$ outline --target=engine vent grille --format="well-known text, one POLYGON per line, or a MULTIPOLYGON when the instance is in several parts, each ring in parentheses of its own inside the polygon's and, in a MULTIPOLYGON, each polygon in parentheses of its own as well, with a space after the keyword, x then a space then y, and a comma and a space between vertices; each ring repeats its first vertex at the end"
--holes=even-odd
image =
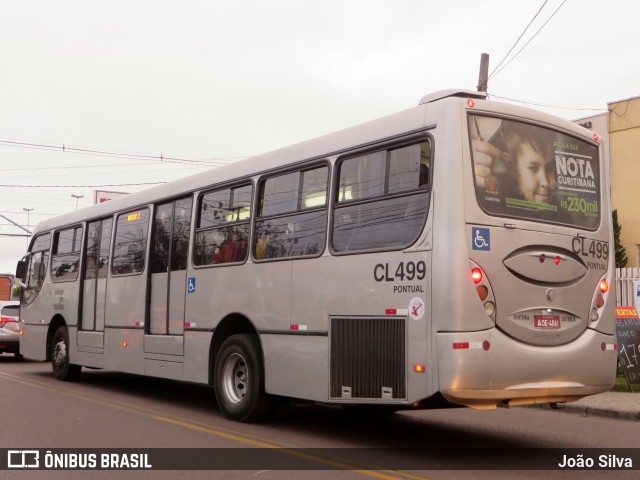
POLYGON ((330 398, 335 399, 348 399, 352 398, 371 399, 406 399, 405 318, 331 318, 330 398))

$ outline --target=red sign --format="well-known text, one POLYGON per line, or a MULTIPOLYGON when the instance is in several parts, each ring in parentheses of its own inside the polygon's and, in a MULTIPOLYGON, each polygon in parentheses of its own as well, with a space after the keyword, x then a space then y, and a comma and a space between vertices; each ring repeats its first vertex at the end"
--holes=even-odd
POLYGON ((534 328, 553 329, 557 329, 561 328, 560 319, 559 315, 534 315, 534 328))
POLYGON ((122 192, 105 191, 96 190, 94 193, 94 204, 103 203, 122 196, 128 195, 128 193, 122 192))

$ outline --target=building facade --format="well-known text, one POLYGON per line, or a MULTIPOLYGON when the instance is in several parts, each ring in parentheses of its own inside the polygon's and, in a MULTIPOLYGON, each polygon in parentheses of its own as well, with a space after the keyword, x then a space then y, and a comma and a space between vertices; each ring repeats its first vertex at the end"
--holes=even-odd
POLYGON ((608 103, 608 113, 576 120, 575 122, 595 132, 606 136, 609 144, 611 167, 612 208, 618 210, 618 221, 622 227, 621 236, 621 243, 626 249, 628 260, 627 267, 640 267, 640 110, 640 97, 633 97, 624 100, 608 103))

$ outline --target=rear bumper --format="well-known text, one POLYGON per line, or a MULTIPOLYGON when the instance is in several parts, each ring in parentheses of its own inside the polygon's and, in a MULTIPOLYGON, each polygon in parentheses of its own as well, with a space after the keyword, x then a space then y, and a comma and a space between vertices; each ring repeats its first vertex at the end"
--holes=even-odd
POLYGON ((533 388, 494 390, 474 390, 452 389, 442 393, 448 401, 480 410, 490 410, 500 407, 508 408, 512 406, 527 405, 545 403, 564 403, 578 400, 586 396, 610 390, 611 386, 598 386, 594 387, 563 387, 533 388))
POLYGON ((437 342, 439 357, 445 360, 440 362, 439 375, 440 392, 448 401, 478 409, 492 409, 511 406, 554 402, 558 403, 574 401, 585 396, 610 390, 615 381, 616 358, 615 337, 587 329, 579 338, 566 345, 547 347, 528 345, 517 341, 494 328, 486 331, 476 332, 438 333, 437 342), (490 345, 487 351, 482 346, 485 341, 490 345))

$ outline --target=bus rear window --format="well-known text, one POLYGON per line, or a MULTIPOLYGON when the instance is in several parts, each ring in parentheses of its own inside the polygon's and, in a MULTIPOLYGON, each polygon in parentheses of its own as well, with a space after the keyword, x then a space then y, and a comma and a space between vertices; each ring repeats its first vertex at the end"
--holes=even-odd
POLYGON ((594 231, 598 226, 600 219, 600 167, 597 147, 570 135, 522 122, 477 115, 469 115, 468 120, 476 197, 481 208, 490 215, 530 220, 574 226, 594 231))

